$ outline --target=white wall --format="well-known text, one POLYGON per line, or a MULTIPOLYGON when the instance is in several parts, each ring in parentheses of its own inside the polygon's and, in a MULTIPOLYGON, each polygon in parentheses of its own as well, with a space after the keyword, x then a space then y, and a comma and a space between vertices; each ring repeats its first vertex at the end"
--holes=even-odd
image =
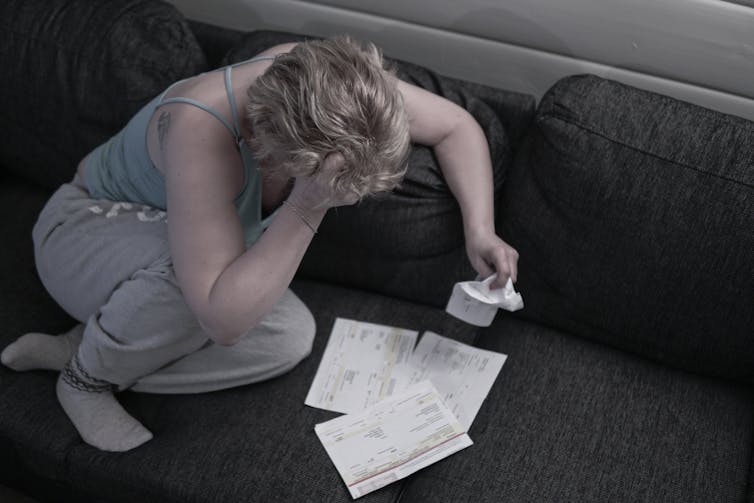
POLYGON ((323 36, 346 32, 376 42, 389 55, 424 65, 444 74, 503 88, 530 93, 539 97, 560 77, 571 74, 589 72, 754 120, 754 0, 731 2, 715 0, 326 0, 171 0, 190 18, 241 30, 274 29, 323 36))

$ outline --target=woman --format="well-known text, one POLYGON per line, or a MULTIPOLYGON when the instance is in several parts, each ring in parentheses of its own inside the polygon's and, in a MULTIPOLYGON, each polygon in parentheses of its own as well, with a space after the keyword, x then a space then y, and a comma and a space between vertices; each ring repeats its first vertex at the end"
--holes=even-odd
POLYGON ((404 176, 410 141, 432 146, 444 175, 462 210, 468 257, 479 275, 499 274, 494 287, 502 287, 510 275, 515 281, 518 253, 494 234, 491 162, 485 136, 470 114, 450 102, 402 81, 385 69, 378 48, 343 37, 274 47, 248 61, 178 82, 139 111, 122 131, 86 156, 71 183, 63 185, 49 200, 33 230, 37 268, 45 286, 60 305, 82 324, 60 337, 30 332, 3 350, 2 363, 17 370, 44 368, 61 371, 56 393, 63 408, 85 441, 105 451, 127 451, 153 438, 151 433, 120 406, 112 392, 127 389, 159 393, 189 393, 210 391, 264 380, 288 371, 310 353, 315 330, 312 314, 287 287, 328 208, 352 204, 370 194, 393 189, 404 176))

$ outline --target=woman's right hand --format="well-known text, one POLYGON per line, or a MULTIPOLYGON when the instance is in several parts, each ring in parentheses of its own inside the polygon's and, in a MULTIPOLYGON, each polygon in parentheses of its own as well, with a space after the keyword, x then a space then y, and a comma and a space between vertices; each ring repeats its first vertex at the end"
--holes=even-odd
POLYGON ((345 162, 344 157, 339 153, 331 153, 326 156, 320 169, 313 175, 297 177, 289 199, 293 203, 299 207, 314 210, 355 204, 359 197, 355 194, 338 194, 333 191, 331 181, 342 168, 345 162))

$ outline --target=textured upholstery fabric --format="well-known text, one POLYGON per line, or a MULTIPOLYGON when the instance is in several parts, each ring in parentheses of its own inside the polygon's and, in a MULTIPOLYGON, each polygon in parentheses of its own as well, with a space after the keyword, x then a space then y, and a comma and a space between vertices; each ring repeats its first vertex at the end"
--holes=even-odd
MULTIPOLYGON (((465 254, 461 215, 456 201, 446 184, 431 150, 427 147, 415 145, 411 153, 409 170, 401 187, 390 194, 381 195, 353 207, 343 207, 328 213, 300 268, 300 272, 309 277, 367 289, 396 297, 444 307, 454 282, 473 278, 475 274, 465 254)), ((481 125, 487 137, 493 162, 495 190, 500 190, 514 151, 532 116, 534 103, 530 96, 507 92, 438 75, 424 68, 403 62, 395 61, 400 78, 455 102, 471 113, 481 125)), ((305 38, 277 32, 255 32, 245 37, 226 57, 226 63, 244 60, 273 45, 305 38)))
POLYGON ((3 70, 0 90, 0 163, 10 170, 23 175, 45 187, 53 188, 70 179, 79 160, 91 149, 119 130, 140 107, 174 81, 204 71, 206 65, 204 55, 183 17, 172 5, 162 1, 118 0, 92 2, 88 0, 8 0, 0 3, 0 66, 3 70))
MULTIPOLYGON (((31 489, 38 498, 51 501, 148 502, 171 503, 234 501, 303 501, 350 502, 350 495, 315 435, 313 426, 338 414, 305 406, 303 402, 317 368, 336 315, 419 330, 432 330, 470 344, 475 330, 445 315, 443 311, 377 295, 306 281, 295 281, 292 288, 314 312, 318 327, 313 353, 289 374, 266 382, 219 392, 193 395, 156 395, 127 392, 119 395, 120 401, 156 435, 154 439, 134 451, 116 455, 102 452, 83 443, 57 404, 54 390, 54 372, 17 373, 0 366, 0 402, 4 407, 0 419, 0 445, 11 444, 14 449, 5 451, 6 460, 11 453, 24 468, 47 480, 31 489)), ((403 484, 397 483, 359 500, 366 502, 393 502, 403 484)), ((14 328, 25 332, 39 327, 37 320, 28 319, 14 328)), ((5 347, 17 334, 0 332, 0 346, 5 347)), ((49 306, 49 311, 37 315, 55 319, 57 307, 49 306)), ((15 277, 41 288, 27 273, 15 277)))
POLYGON ((244 33, 239 31, 193 20, 188 20, 188 24, 191 30, 194 34, 205 55, 208 69, 218 68, 221 66, 229 47, 234 47, 243 39, 244 33))
POLYGON ((754 231, 754 123, 592 76, 578 76, 562 80, 550 90, 541 103, 532 132, 507 181, 499 216, 504 237, 521 253, 519 287, 527 303, 520 316, 655 358, 688 370, 754 381, 754 231))
POLYGON ((584 503, 615 502, 712 503, 742 501, 746 492, 754 419, 751 389, 725 381, 695 376, 606 346, 499 314, 493 326, 482 331, 476 345, 507 354, 508 359, 469 432, 476 444, 416 474, 407 485, 402 501, 430 501, 434 503, 533 503, 563 501, 584 503))

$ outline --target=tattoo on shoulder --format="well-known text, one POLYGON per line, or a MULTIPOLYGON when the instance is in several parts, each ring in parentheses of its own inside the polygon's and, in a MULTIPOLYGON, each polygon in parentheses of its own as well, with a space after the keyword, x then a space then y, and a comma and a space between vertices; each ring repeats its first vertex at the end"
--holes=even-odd
POLYGON ((160 149, 164 150, 167 138, 167 136, 170 124, 170 112, 163 111, 158 118, 158 122, 157 126, 160 149))

